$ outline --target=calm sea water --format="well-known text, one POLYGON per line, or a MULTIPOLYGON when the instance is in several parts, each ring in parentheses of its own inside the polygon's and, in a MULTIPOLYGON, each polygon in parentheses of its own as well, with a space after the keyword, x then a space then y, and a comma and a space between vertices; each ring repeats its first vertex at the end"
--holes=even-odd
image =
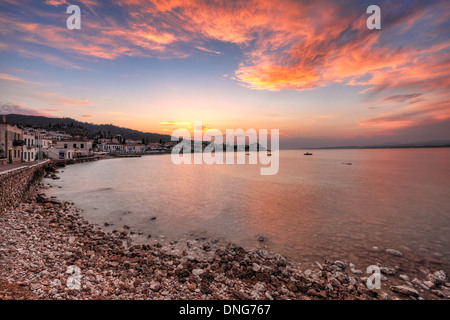
POLYGON ((144 234, 163 235, 170 239, 188 237, 193 233, 222 238, 248 248, 263 245, 296 261, 321 261, 325 258, 342 259, 366 265, 385 259, 371 249, 375 246, 381 249, 393 248, 404 252, 406 257, 412 261, 423 263, 430 261, 446 265, 450 265, 450 149, 374 149, 368 150, 315 150, 313 156, 303 156, 304 151, 280 150, 280 168, 278 174, 271 176, 260 176, 260 165, 174 165, 169 155, 148 156, 137 158, 108 160, 69 166, 63 169, 60 181, 45 180, 55 186, 48 192, 61 199, 73 202, 85 211, 85 215, 90 222, 101 224, 107 222, 119 227, 126 225, 143 230, 144 234), (263 235, 266 239, 263 244, 258 243, 257 235, 263 235))

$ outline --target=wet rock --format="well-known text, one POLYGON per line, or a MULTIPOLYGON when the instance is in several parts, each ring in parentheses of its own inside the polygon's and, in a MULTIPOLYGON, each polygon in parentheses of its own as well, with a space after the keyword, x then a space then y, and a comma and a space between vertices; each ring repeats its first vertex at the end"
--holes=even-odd
POLYGON ((256 263, 253 263, 252 266, 252 270, 255 272, 259 272, 261 270, 261 266, 256 263))
POLYGON ((274 256, 277 266, 284 267, 287 265, 287 261, 286 258, 279 254, 275 254, 274 256))
POLYGON ((410 277, 406 275, 402 274, 398 276, 400 277, 399 278, 402 280, 406 281, 410 281, 410 277))
POLYGON ((384 267, 380 267, 381 274, 382 273, 386 275, 394 275, 396 274, 396 270, 394 268, 384 267))
POLYGON ((438 296, 446 299, 450 299, 450 288, 448 287, 441 287, 441 289, 439 290, 435 290, 435 292, 438 296))
POLYGON ((411 282, 411 283, 420 288, 424 290, 429 290, 429 289, 423 282, 416 278, 414 278, 411 282))
POLYGON ((449 279, 448 276, 444 270, 440 270, 433 273, 431 273, 427 275, 427 279, 437 285, 444 285, 447 281, 448 283, 449 279))
POLYGON ((343 262, 339 260, 337 260, 334 262, 334 266, 335 265, 344 270, 346 268, 346 264, 343 262))
POLYGON ((403 253, 397 250, 393 249, 386 249, 386 253, 387 253, 394 256, 401 257, 403 256, 403 253))
POLYGON ((390 289, 395 292, 398 293, 400 293, 409 296, 417 297, 419 296, 419 292, 415 289, 411 287, 405 285, 401 285, 399 286, 391 286, 390 289))

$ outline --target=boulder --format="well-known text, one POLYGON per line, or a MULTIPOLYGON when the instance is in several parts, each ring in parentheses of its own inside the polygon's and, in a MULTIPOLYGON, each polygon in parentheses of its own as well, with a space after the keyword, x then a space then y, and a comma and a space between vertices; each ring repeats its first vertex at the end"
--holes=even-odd
POLYGON ((419 296, 419 292, 415 289, 411 287, 405 285, 401 285, 399 286, 391 286, 390 289, 395 292, 410 296, 418 297, 419 296))

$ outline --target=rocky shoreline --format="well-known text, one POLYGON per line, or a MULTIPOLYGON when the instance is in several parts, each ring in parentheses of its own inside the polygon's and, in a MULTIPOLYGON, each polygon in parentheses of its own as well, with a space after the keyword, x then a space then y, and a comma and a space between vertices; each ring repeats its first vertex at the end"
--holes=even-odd
MULTIPOLYGON (((421 268, 421 278, 401 274, 394 268, 381 267, 383 287, 379 290, 369 290, 366 285, 368 275, 343 261, 323 261, 313 270, 302 268, 278 254, 270 253, 264 250, 246 250, 230 243, 222 243, 216 239, 200 238, 194 240, 162 241, 155 239, 146 244, 135 244, 132 235, 137 231, 126 226, 108 231, 104 228, 91 224, 83 218, 80 210, 69 203, 46 197, 43 192, 45 188, 42 184, 31 190, 28 198, 18 205, 0 213, 0 299, 178 299, 219 299, 309 300, 324 299, 450 299, 450 281, 445 271, 421 268), (77 284, 73 281, 74 277, 79 281, 79 288, 67 284, 77 284), (79 267, 79 275, 71 273, 79 267)), ((400 257, 401 253, 393 249, 389 254, 400 257)))

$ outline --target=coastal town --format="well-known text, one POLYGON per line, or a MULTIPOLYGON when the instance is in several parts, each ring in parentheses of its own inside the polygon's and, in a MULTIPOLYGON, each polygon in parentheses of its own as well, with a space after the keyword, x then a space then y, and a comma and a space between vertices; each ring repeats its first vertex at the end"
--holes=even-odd
POLYGON ((148 142, 129 139, 118 134, 107 138, 99 135, 94 139, 89 139, 83 136, 73 136, 63 131, 52 131, 36 127, 24 127, 12 122, 8 122, 6 116, 3 114, 0 124, 0 165, 13 164, 25 162, 33 162, 47 159, 56 160, 67 160, 86 157, 111 155, 112 156, 138 156, 146 154, 157 154, 170 152, 173 147, 177 142, 165 142, 161 140, 158 142, 148 142))

